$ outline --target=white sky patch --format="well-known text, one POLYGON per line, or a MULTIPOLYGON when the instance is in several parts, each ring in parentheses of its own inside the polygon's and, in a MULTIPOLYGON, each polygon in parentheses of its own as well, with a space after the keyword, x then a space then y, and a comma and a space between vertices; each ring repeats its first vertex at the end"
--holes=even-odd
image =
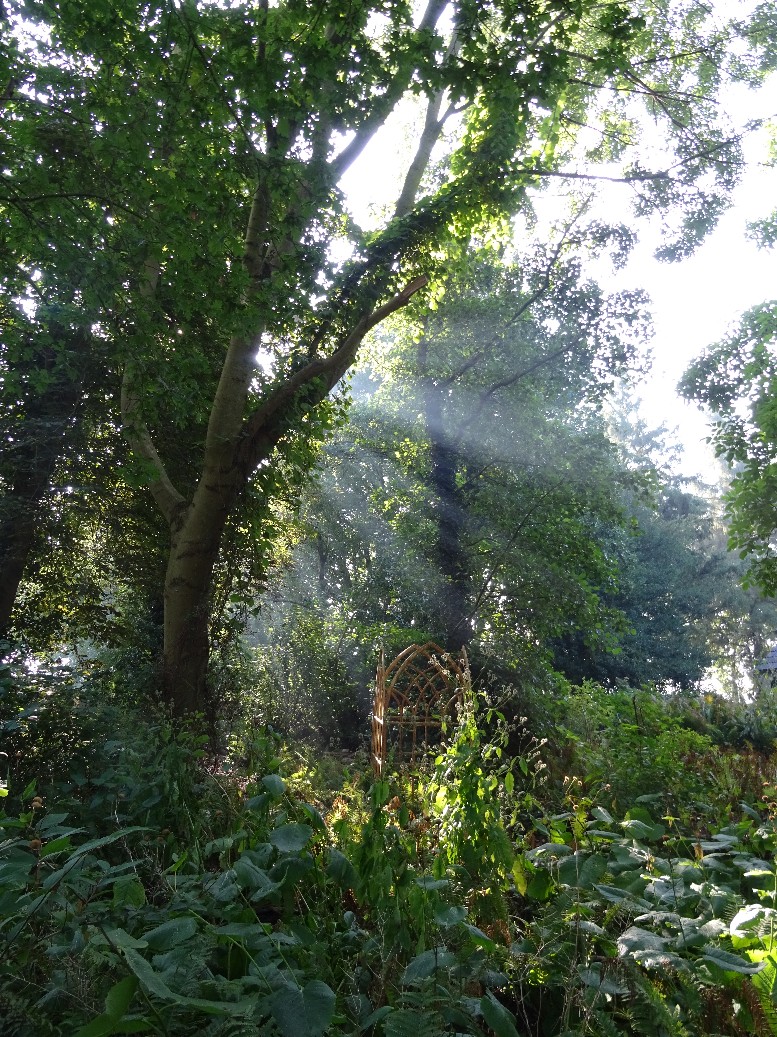
MULTIPOLYGON (((710 428, 705 415, 694 405, 682 400, 676 393, 676 385, 690 364, 709 346, 720 340, 749 308, 777 297, 777 251, 758 248, 747 235, 747 222, 766 216, 777 206, 777 169, 766 165, 768 134, 764 131, 754 135, 746 147, 747 169, 732 198, 732 206, 723 216, 715 230, 692 256, 678 263, 659 263, 652 254, 658 236, 647 227, 639 228, 640 241, 626 268, 613 279, 612 288, 643 287, 652 298, 656 334, 651 346, 654 358, 652 371, 640 387, 642 415, 650 425, 676 428, 685 453, 681 466, 684 474, 716 480, 716 463, 706 443, 710 428)), ((741 123, 751 118, 771 116, 777 112, 777 78, 773 78, 757 93, 738 87, 729 94, 730 107, 741 123)))

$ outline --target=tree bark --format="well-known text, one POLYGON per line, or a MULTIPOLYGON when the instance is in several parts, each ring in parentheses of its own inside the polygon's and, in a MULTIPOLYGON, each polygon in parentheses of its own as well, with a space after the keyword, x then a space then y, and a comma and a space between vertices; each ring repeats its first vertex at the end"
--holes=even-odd
POLYGON ((163 696, 177 718, 203 712, 211 720, 214 704, 207 685, 209 650, 209 623, 213 573, 218 560, 224 529, 237 500, 260 463, 268 461, 281 439, 295 426, 301 412, 312 410, 323 401, 355 361, 361 343, 368 332, 390 314, 404 306, 428 281, 421 275, 380 306, 363 311, 328 358, 315 358, 274 389, 248 418, 242 418, 255 360, 248 344, 232 341, 222 374, 207 433, 202 475, 189 505, 172 485, 137 411, 131 378, 125 379, 123 401, 125 430, 135 450, 152 463, 158 472, 150 487, 171 528, 171 549, 166 576, 163 663, 163 696))
MULTIPOLYGON (((20 428, 14 432, 16 440, 13 458, 13 477, 0 502, 0 638, 7 637, 10 632, 12 614, 18 591, 36 537, 36 521, 39 516, 42 503, 50 486, 53 471, 62 452, 64 436, 76 417, 81 396, 82 380, 80 374, 64 368, 57 370, 57 350, 52 346, 45 346, 36 352, 32 360, 26 360, 25 365, 30 371, 53 370, 52 381, 36 396, 31 393, 24 403, 24 417, 20 428)), ((83 346, 80 336, 67 332, 76 347, 83 346)), ((15 370, 26 382, 26 371, 15 370)))
POLYGON ((441 611, 445 647, 449 652, 458 653, 472 641, 473 631, 468 605, 469 581, 464 541, 465 523, 465 510, 457 480, 458 454, 445 427, 445 417, 441 387, 434 378, 429 364, 427 343, 424 337, 419 354, 423 379, 424 415, 430 446, 430 477, 432 504, 436 533, 434 560, 441 579, 441 611))

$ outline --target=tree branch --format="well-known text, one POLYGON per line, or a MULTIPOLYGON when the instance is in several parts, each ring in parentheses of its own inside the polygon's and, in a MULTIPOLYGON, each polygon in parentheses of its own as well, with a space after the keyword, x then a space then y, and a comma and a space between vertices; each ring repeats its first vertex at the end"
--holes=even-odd
MULTIPOLYGON (((515 325, 528 310, 549 290, 552 271, 565 245, 569 239, 569 233, 577 222, 582 216, 585 210, 581 209, 580 213, 564 228, 564 232, 549 258, 545 266, 540 284, 530 296, 523 301, 504 326, 503 332, 515 325)), ((440 383, 441 390, 448 387, 461 377, 487 355, 502 335, 494 335, 485 345, 478 350, 458 369, 440 383)))
MULTIPOLYGON (((151 465, 156 473, 149 486, 150 491, 167 522, 172 527, 177 516, 186 503, 185 499, 175 487, 169 477, 146 424, 139 412, 139 397, 134 386, 133 363, 130 359, 125 366, 122 379, 120 404, 123 432, 132 451, 151 465)), ((144 263, 140 295, 148 301, 155 293, 161 271, 160 262, 150 255, 144 263)))
MULTIPOLYGON (((356 131, 354 137, 329 164, 335 181, 339 180, 362 153, 377 132, 384 124, 410 83, 414 69, 409 67, 405 75, 393 77, 385 94, 376 100, 371 113, 356 131)), ((416 31, 417 35, 434 27, 439 19, 447 4, 447 0, 430 0, 416 31)))
POLYGON ((498 390, 512 385, 544 366, 559 358, 579 344, 583 339, 582 334, 554 351, 539 358, 527 366, 501 379, 494 383, 481 393, 477 405, 467 421, 462 424, 451 442, 456 445, 460 443, 465 433, 475 422, 479 417, 488 401, 498 390))
POLYGON ((132 383, 131 362, 125 366, 121 390, 121 405, 122 429, 132 451, 151 465, 156 474, 149 485, 150 492, 169 525, 173 525, 178 514, 185 505, 186 501, 172 483, 154 444, 145 422, 138 416, 139 400, 132 383))
POLYGON ((237 465, 247 480, 260 462, 266 458, 288 430, 290 424, 289 413, 293 402, 304 390, 308 390, 304 403, 307 411, 321 402, 354 362, 360 345, 368 332, 392 313, 406 306, 413 296, 428 283, 428 276, 422 275, 413 280, 398 293, 376 309, 362 316, 329 357, 311 360, 275 388, 246 422, 237 455, 237 465))

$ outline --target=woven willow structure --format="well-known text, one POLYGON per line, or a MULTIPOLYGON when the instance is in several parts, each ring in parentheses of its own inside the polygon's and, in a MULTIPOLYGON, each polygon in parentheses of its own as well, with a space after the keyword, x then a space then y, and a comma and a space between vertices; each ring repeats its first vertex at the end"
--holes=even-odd
POLYGON ((469 679, 469 669, 465 650, 458 658, 447 653, 437 644, 430 642, 421 646, 413 645, 405 649, 387 667, 382 652, 377 672, 372 718, 372 745, 373 767, 376 774, 381 776, 389 756, 397 767, 414 769, 429 746, 440 742, 443 722, 453 717, 469 679))

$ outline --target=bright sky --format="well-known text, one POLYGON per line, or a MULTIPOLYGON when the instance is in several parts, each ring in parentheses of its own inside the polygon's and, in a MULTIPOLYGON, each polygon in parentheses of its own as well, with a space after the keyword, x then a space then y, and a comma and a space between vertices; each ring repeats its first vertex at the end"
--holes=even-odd
MULTIPOLYGON (((689 365, 709 345, 719 340, 747 308, 777 297, 777 250, 761 250, 747 236, 747 221, 766 216, 777 207, 777 169, 767 166, 768 134, 765 130, 751 140, 747 149, 748 169, 733 197, 732 208, 724 215, 715 231, 692 257, 679 263, 659 263, 651 255, 655 247, 649 224, 641 220, 637 228, 641 241, 626 269, 614 278, 607 272, 611 289, 641 287, 651 294, 656 334, 651 346, 654 359, 651 375, 636 390, 643 398, 641 413, 650 426, 677 429, 677 439, 684 449, 682 473, 717 482, 716 465, 711 450, 704 442, 710 430, 700 409, 678 398, 674 388, 689 365)), ((395 197, 397 184, 410 158, 411 146, 407 130, 413 119, 410 111, 401 111, 393 124, 371 144, 342 183, 358 221, 365 227, 377 226, 376 214, 395 197)), ((751 119, 777 116, 777 74, 757 92, 739 86, 728 95, 725 106, 737 126, 751 119)), ((604 203, 605 217, 630 219, 621 204, 629 190, 616 186, 604 203)), ((724 14, 742 6, 741 0, 717 0, 724 14)))
MULTIPOLYGON (((715 231, 692 257, 680 263, 664 264, 653 260, 647 234, 618 283, 646 288, 653 300, 656 335, 652 345, 654 360, 652 373, 640 389, 644 399, 641 411, 648 424, 678 427, 678 438, 685 448, 683 471, 689 475, 702 475, 715 480, 713 456, 704 442, 709 428, 700 410, 675 396, 675 386, 690 363, 704 351, 705 347, 718 341, 746 309, 777 297, 777 250, 759 249, 746 235, 747 222, 777 209, 777 169, 766 166, 768 140, 764 132, 747 147, 748 169, 735 193, 732 207, 723 217, 715 231)), ((777 78, 773 78, 758 94, 744 90, 732 100, 744 117, 777 115, 777 78)))

